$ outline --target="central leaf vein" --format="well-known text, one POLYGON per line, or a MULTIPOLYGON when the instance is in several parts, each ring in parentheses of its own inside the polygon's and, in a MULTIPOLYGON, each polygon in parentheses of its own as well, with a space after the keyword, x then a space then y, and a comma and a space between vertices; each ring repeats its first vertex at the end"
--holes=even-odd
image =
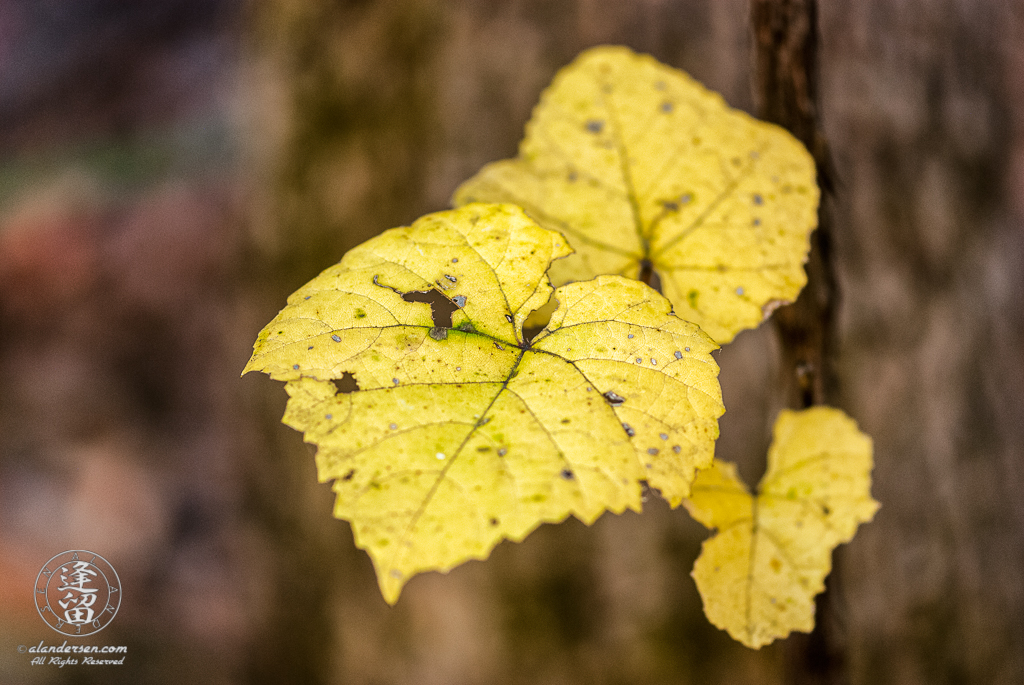
MULTIPOLYGON (((649 235, 644 230, 639 203, 633 182, 624 138, 623 129, 611 97, 602 97, 609 115, 609 119, 611 123, 611 136, 615 142, 620 164, 623 181, 632 213, 634 218, 635 230, 640 241, 644 259, 648 259, 650 255, 649 235)), ((602 93, 606 85, 610 88, 610 84, 602 82, 602 93)))
MULTIPOLYGON (((446 478, 448 472, 459 457, 463 449, 476 431, 486 423, 487 414, 500 396, 507 388, 509 382, 515 376, 526 350, 521 347, 519 354, 507 376, 484 410, 480 412, 479 417, 467 433, 451 457, 444 465, 416 512, 409 521, 403 537, 403 541, 409 540, 413 530, 431 502, 441 484, 446 478)), ((396 549, 395 554, 392 558, 390 567, 394 568, 400 549, 396 549)))

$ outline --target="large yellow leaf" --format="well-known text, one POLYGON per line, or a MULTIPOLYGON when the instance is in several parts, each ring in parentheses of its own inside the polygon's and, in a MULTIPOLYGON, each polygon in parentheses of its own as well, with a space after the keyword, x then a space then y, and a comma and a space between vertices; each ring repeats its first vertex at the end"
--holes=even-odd
POLYGON ((563 236, 538 226, 515 206, 475 204, 421 218, 410 227, 393 229, 359 246, 290 297, 287 306, 260 334, 246 371, 259 370, 286 382, 290 397, 284 420, 319 447, 316 459, 320 480, 334 480, 337 517, 351 521, 357 544, 371 554, 384 598, 392 604, 411 575, 427 570, 446 570, 466 560, 484 558, 501 539, 521 540, 541 522, 557 522, 572 514, 588 524, 606 510, 640 509, 641 481, 647 481, 675 505, 688 495, 695 468, 710 465, 722 407, 712 340, 692 324, 671 315, 669 302, 642 283, 614 276, 567 285, 554 293, 559 305, 548 327, 528 342, 521 328, 528 313, 548 300, 552 291, 545 273, 552 260, 570 253, 563 236))
POLYGON ((551 277, 556 285, 601 274, 618 274, 636 279, 652 267, 680 318, 698 323, 718 343, 730 342, 740 330, 756 327, 779 301, 793 301, 807 280, 803 268, 809 248, 809 235, 815 226, 818 197, 813 159, 801 144, 781 128, 758 121, 727 106, 718 94, 708 91, 684 73, 622 47, 600 47, 586 51, 557 75, 534 111, 517 158, 490 164, 456 190, 455 205, 476 201, 510 202, 521 206, 542 225, 566 234, 576 254, 552 266, 551 277))
POLYGON ((710 621, 749 647, 758 648, 795 630, 809 632, 814 627, 814 597, 824 589, 824 579, 830 571, 832 549, 852 538, 859 524, 871 520, 879 504, 870 497, 871 441, 842 411, 820 406, 799 412, 783 411, 778 418, 768 456, 768 468, 755 499, 738 478, 734 464, 716 460, 711 468, 699 472, 686 505, 693 516, 704 525, 718 530, 706 543, 692 571, 710 621))

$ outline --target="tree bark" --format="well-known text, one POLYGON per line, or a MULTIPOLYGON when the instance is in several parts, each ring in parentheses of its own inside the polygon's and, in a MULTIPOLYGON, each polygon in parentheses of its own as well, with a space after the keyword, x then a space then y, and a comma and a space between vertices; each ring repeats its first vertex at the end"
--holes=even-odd
MULTIPOLYGON (((827 148, 818 117, 817 9, 815 0, 751 0, 751 17, 755 48, 754 97, 759 117, 786 128, 808 148, 815 160, 822 196, 817 230, 812 234, 810 254, 806 266, 808 282, 795 303, 779 309, 773 317, 781 355, 780 390, 787 406, 796 409, 836 403, 836 385, 832 362, 833 325, 838 293, 830 247, 832 226, 829 214, 829 198, 833 186, 830 179, 827 148)), ((840 556, 838 552, 824 592, 817 597, 815 630, 808 635, 796 633, 786 642, 787 681, 802 684, 848 683, 843 632, 836 619, 842 613, 832 588, 838 580, 840 556)))

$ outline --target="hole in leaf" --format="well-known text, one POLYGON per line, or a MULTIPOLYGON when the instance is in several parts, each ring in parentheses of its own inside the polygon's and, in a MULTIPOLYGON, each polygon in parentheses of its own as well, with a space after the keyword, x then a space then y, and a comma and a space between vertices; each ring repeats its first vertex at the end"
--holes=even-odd
POLYGON ((558 303, 554 297, 549 297, 548 301, 543 305, 529 314, 523 325, 522 332, 524 341, 530 342, 547 326, 550 321, 551 316, 558 307, 558 303))
POLYGON ((525 341, 530 342, 546 327, 546 323, 545 326, 530 326, 528 327, 524 326, 523 331, 523 336, 525 341))
POLYGON ((346 394, 358 391, 360 389, 357 381, 352 373, 345 371, 341 378, 331 381, 336 390, 336 394, 346 394))
POLYGON ((560 474, 563 479, 570 480, 574 479, 574 474, 569 468, 563 468, 560 474))
POLYGON ((430 305, 432 320, 435 328, 452 328, 452 314, 460 307, 435 288, 428 291, 411 291, 402 295, 402 299, 407 302, 422 302, 430 305))

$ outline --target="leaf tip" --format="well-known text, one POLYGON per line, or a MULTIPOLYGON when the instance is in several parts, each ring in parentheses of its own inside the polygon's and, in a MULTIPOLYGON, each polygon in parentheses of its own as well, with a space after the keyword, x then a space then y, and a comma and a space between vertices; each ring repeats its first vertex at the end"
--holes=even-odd
POLYGON ((241 372, 240 377, 244 376, 249 373, 253 371, 259 371, 262 369, 256 365, 256 359, 257 355, 253 353, 253 355, 247 363, 241 372))
POLYGON ((397 602, 401 594, 405 581, 401 579, 400 571, 393 570, 389 573, 399 573, 398 578, 381 578, 379 583, 382 595, 382 597, 389 606, 394 606, 397 602))

